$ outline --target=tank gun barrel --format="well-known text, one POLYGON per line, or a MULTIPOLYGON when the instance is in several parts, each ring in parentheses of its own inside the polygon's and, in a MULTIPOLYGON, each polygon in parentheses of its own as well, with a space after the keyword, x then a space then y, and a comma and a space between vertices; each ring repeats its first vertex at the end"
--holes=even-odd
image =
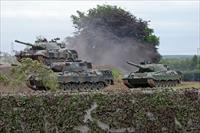
POLYGON ((134 66, 138 68, 144 68, 139 65, 129 61, 127 61, 127 65, 128 64, 132 66, 134 66))
POLYGON ((34 47, 34 45, 30 43, 26 43, 21 41, 15 40, 16 43, 18 43, 30 46, 34 47))
POLYGON ((30 46, 34 49, 44 49, 45 47, 38 45, 34 45, 30 43, 26 43, 21 41, 15 40, 15 42, 29 46, 30 46))

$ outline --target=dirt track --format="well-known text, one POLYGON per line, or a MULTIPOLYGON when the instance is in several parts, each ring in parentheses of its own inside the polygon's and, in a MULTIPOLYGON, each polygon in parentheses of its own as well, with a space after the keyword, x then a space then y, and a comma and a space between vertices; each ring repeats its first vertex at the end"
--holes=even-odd
MULTIPOLYGON (((179 90, 181 91, 187 89, 199 89, 200 91, 200 84, 196 82, 197 83, 191 82, 193 83, 188 82, 184 82, 184 83, 176 87, 154 88, 134 88, 130 89, 125 86, 124 85, 120 83, 116 83, 115 85, 109 86, 98 92, 106 92, 110 93, 117 92, 138 92, 151 93, 157 90, 162 90, 166 89, 171 90, 179 90)), ((24 93, 28 94, 43 93, 46 91, 36 91, 32 90, 29 88, 24 84, 17 86, 12 86, 14 87, 8 86, 7 86, 0 84, 0 93, 24 93)), ((59 94, 60 92, 65 93, 76 93, 79 91, 63 91, 58 90, 59 94)), ((98 91, 88 91, 86 92, 79 92, 82 93, 88 93, 92 92, 96 93, 98 91)))

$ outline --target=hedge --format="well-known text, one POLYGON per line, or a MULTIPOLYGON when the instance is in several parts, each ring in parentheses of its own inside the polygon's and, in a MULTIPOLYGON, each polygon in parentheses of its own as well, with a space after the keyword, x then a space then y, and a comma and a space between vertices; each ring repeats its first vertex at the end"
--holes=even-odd
POLYGON ((87 132, 122 132, 159 133, 164 132, 173 133, 175 132, 180 133, 185 132, 200 133, 200 98, 198 92, 192 91, 185 91, 184 93, 180 93, 168 91, 161 91, 163 92, 147 93, 80 93, 72 94, 51 92, 40 95, 0 95, 0 132, 16 132, 14 133, 23 132, 60 132, 58 133, 65 132, 69 133, 72 132, 80 132, 80 130, 87 132), (89 112, 91 112, 91 117, 89 113, 89 112))

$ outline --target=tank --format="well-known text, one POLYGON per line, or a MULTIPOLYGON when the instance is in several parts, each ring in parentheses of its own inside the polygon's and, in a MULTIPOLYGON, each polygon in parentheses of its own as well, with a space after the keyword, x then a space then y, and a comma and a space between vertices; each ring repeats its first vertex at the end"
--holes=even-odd
POLYGON ((71 61, 76 60, 78 59, 78 55, 76 51, 74 50, 70 50, 66 48, 64 43, 59 43, 56 41, 60 39, 59 38, 51 39, 53 40, 49 41, 47 39, 40 37, 38 38, 37 38, 34 44, 24 42, 16 40, 14 41, 17 43, 19 43, 28 46, 27 48, 22 51, 18 52, 16 52, 15 56, 19 62, 24 58, 30 58, 34 60, 37 60, 45 64, 45 65, 49 65, 53 62, 69 60, 71 61))
POLYGON ((181 73, 173 70, 170 70, 168 66, 167 65, 159 64, 155 64, 144 62, 140 64, 136 64, 132 62, 127 62, 128 64, 138 68, 139 69, 135 72, 132 72, 128 75, 123 78, 123 82, 128 88, 141 87, 161 87, 174 86, 180 83, 181 81, 182 76, 181 73))
MULTIPOLYGON (((94 69, 92 68, 92 64, 89 62, 78 60, 77 61, 73 61, 57 62, 51 64, 50 68, 54 71, 56 75, 58 80, 59 88, 65 90, 78 90, 82 91, 89 90, 98 90, 102 89, 107 86, 113 84, 113 78, 112 71, 107 69, 94 69)), ((45 87, 36 75, 31 75, 29 78, 28 82, 28 86, 33 89, 36 90, 43 90, 43 89, 47 90, 48 88, 45 87)))

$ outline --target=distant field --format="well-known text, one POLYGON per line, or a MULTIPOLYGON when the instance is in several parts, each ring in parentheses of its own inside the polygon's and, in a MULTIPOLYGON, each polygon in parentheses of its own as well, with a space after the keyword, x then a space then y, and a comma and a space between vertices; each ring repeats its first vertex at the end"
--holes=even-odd
POLYGON ((162 58, 165 59, 190 59, 194 56, 192 55, 162 55, 162 58))

